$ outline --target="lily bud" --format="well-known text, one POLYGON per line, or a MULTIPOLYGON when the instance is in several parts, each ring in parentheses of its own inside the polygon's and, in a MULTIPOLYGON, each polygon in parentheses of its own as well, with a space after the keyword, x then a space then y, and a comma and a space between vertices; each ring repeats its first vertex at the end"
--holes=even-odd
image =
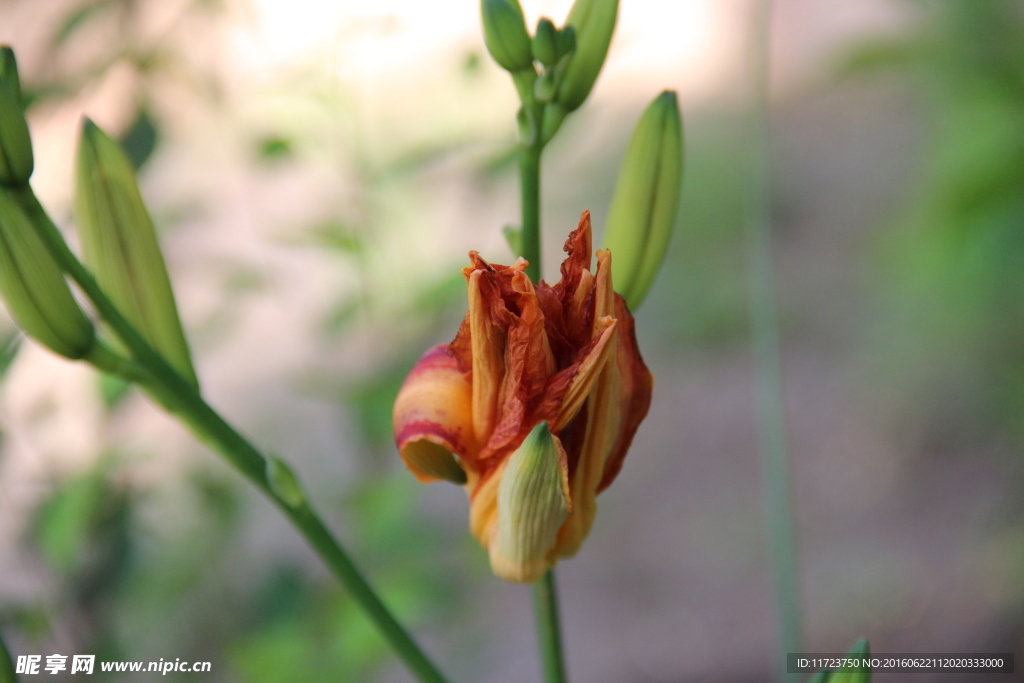
POLYGON ((575 34, 575 52, 566 70, 559 89, 558 101, 569 113, 579 107, 586 99, 595 83, 607 54, 617 18, 618 0, 576 0, 566 21, 567 27, 573 27, 575 34))
POLYGON ((559 32, 557 40, 557 47, 559 60, 575 50, 576 46, 576 33, 573 26, 567 25, 559 32))
POLYGON ((614 254, 616 288, 633 311, 645 297, 662 263, 675 222, 681 187, 683 150, 682 125, 675 91, 664 91, 645 110, 632 135, 618 178, 608 214, 605 246, 614 254))
POLYGON ((18 102, 21 103, 21 96, 20 79, 18 71, 16 58, 12 48, 7 45, 0 45, 0 78, 4 79, 7 83, 18 102))
POLYGON ((544 145, 551 140, 558 130, 566 117, 568 113, 564 108, 557 103, 552 102, 546 104, 542 116, 541 135, 541 139, 544 145))
POLYGON ((84 258, 100 285, 125 316, 181 376, 195 387, 197 382, 166 268, 151 219, 140 194, 130 162, 120 146, 86 118, 83 123, 76 170, 75 212, 83 247, 84 258))
MULTIPOLYGON (((13 84, 5 77, 0 75, 0 184, 8 186, 19 186, 28 182, 34 167, 34 159, 29 131, 20 102, 20 87, 17 83, 13 84)), ((4 73, 10 72, 11 67, 5 58, 4 73)))
POLYGON ((546 421, 538 424, 509 459, 501 476, 497 497, 498 520, 495 540, 490 549, 491 568, 496 575, 506 580, 521 583, 531 583, 539 579, 554 563, 548 556, 555 545, 557 533, 571 512, 567 457, 559 441, 551 432, 546 421))
POLYGON ((94 328, 73 297, 62 272, 16 198, 9 189, 0 188, 0 292, 13 319, 27 334, 57 353, 71 359, 83 358, 92 348, 95 336, 94 328))
POLYGON ((481 0, 481 6, 485 41, 488 51, 496 62, 507 71, 514 72, 533 68, 533 56, 530 37, 527 31, 522 10, 518 0, 481 0))
POLYGON ((552 21, 546 17, 542 17, 538 22, 537 28, 534 36, 532 40, 532 53, 535 59, 547 67, 554 64, 557 60, 559 56, 558 51, 558 31, 552 21))

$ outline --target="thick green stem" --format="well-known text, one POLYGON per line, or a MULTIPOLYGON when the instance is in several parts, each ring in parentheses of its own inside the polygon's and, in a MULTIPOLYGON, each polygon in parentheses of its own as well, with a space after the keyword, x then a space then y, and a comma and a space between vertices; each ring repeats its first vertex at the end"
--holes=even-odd
POLYGON ((17 677, 13 659, 1 635, 0 637, 0 683, 17 683, 17 677))
POLYGON ((550 570, 533 587, 535 614, 544 679, 545 683, 566 683, 567 679, 565 672, 556 585, 554 570, 550 570))
MULTIPOLYGON (((791 495, 789 453, 785 414, 774 270, 770 211, 768 94, 769 90, 769 44, 771 9, 771 0, 762 0, 755 14, 755 39, 751 55, 754 92, 751 110, 750 134, 746 152, 751 162, 746 218, 750 272, 751 316, 754 355, 757 373, 759 437, 763 471, 763 483, 769 539, 772 553, 780 639, 780 663, 785 662, 786 652, 800 652, 801 622, 799 582, 791 495)), ((800 680, 796 674, 779 673, 781 679, 791 681, 800 680)), ((785 672, 784 663, 778 671, 785 672)))
POLYGON ((526 273, 535 284, 541 277, 540 202, 540 168, 542 147, 538 144, 528 146, 520 146, 519 159, 521 186, 522 231, 521 236, 521 254, 529 263, 526 273))
POLYGON ((388 610, 351 560, 348 554, 307 503, 291 504, 275 492, 267 477, 267 462, 263 455, 218 414, 141 336, 103 292, 93 277, 66 245, 59 231, 30 190, 26 188, 19 197, 40 235, 63 270, 69 274, 94 305, 99 314, 130 351, 134 360, 123 359, 103 344, 98 344, 86 359, 99 368, 140 384, 188 426, 198 438, 223 456, 264 493, 269 496, 294 524, 374 623, 417 679, 426 683, 447 683, 445 678, 388 610))

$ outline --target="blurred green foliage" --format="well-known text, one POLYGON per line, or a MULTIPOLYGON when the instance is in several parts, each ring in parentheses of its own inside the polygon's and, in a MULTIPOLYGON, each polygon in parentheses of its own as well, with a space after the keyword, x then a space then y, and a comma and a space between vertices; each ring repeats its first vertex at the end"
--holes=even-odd
POLYGON ((913 378, 914 397, 931 403, 930 411, 949 424, 944 431, 977 435, 996 429, 1024 440, 1024 5, 1014 0, 938 0, 911 3, 919 21, 916 29, 889 39, 877 39, 859 46, 846 60, 845 74, 864 78, 884 73, 911 82, 923 107, 926 146, 920 160, 920 173, 902 217, 886 237, 884 247, 888 278, 879 283, 892 309, 883 346, 891 351, 900 375, 913 378))

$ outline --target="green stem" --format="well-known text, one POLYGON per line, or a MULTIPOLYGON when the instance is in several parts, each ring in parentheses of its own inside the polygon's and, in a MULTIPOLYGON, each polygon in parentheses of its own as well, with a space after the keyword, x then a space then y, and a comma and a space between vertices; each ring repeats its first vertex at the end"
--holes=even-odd
POLYGON ((425 683, 446 683, 446 679, 389 611, 357 568, 339 542, 307 503, 290 504, 274 491, 267 477, 267 462, 263 455, 218 414, 141 336, 103 292, 87 269, 80 263, 30 189, 26 188, 19 197, 43 240, 63 270, 68 273, 91 301, 100 315, 130 351, 135 361, 122 358, 99 342, 86 359, 100 369, 139 383, 189 427, 197 437, 227 459, 247 478, 275 502, 315 550, 374 623, 417 679, 425 683))
POLYGON ((522 231, 521 236, 521 254, 529 263, 526 273, 534 283, 538 283, 541 275, 540 218, 540 168, 542 147, 538 144, 519 147, 519 159, 521 186, 522 231))
MULTIPOLYGON (((522 219, 521 254, 529 263, 526 273, 534 283, 539 282, 541 276, 540 233, 540 168, 543 143, 538 141, 529 146, 521 145, 519 154, 522 219)), ((566 683, 554 570, 550 570, 534 587, 534 606, 543 671, 546 683, 566 683)))
MULTIPOLYGON (((529 262, 526 273, 534 283, 539 282, 541 276, 540 235, 540 171, 542 142, 529 146, 520 146, 521 203, 522 211, 521 255, 529 262)), ((534 587, 534 605, 543 670, 546 683, 565 683, 566 679, 563 657, 556 588, 554 574, 552 569, 534 587)))
MULTIPOLYGON (((758 417, 767 523, 772 555, 779 628, 781 662, 785 662, 786 652, 800 652, 801 634, 801 617, 799 583, 791 494, 789 452, 784 402, 770 213, 768 96, 769 90, 769 45, 771 0, 762 0, 755 15, 755 42, 752 52, 754 95, 751 111, 751 129, 747 152, 751 161, 746 221, 749 253, 753 348, 758 381, 758 417)), ((798 675, 781 673, 782 680, 797 681, 798 675)))
POLYGON ((16 671, 13 659, 1 635, 0 638, 0 683, 17 683, 17 678, 16 671))
POLYGON ((545 683, 566 683, 567 679, 565 671, 557 595, 554 570, 550 570, 533 587, 535 615, 545 683))

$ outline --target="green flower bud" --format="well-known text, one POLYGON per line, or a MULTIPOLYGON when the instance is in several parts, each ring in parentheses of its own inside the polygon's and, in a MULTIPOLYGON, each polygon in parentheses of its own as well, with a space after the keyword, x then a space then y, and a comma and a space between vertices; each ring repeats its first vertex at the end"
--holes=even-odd
POLYGON ((494 572, 507 580, 525 583, 537 581, 550 566, 548 555, 555 544, 557 533, 568 516, 571 509, 564 452, 557 443, 546 422, 541 422, 530 433, 519 448, 510 458, 501 476, 497 497, 498 521, 495 543, 491 548, 491 564, 494 572))
POLYGON ((615 26, 618 6, 618 0, 576 0, 565 23, 575 31, 575 53, 566 70, 559 89, 558 102, 569 112, 578 108, 585 100, 591 91, 605 60, 615 26))
POLYGON ((0 78, 4 79, 7 83, 18 102, 21 103, 21 96, 20 79, 18 71, 16 58, 12 48, 7 45, 0 45, 0 78))
POLYGON ((608 215, 605 245, 613 254, 613 283, 633 311, 637 308, 647 293, 662 263, 674 226, 681 189, 683 152, 682 125, 675 91, 664 91, 650 104, 641 117, 630 140, 615 188, 608 215))
MULTIPOLYGON (((20 102, 20 87, 9 82, 6 77, 0 76, 0 184, 12 187, 26 184, 31 176, 34 165, 33 153, 29 131, 20 102)), ((12 67, 5 65, 4 73, 12 67)))
POLYGON ((532 40, 532 53, 535 59, 544 65, 549 66, 555 63, 558 58, 558 30, 550 19, 543 17, 538 21, 537 29, 532 40))
POLYGON ((75 212, 82 243, 84 260, 93 272, 100 285, 126 318, 181 376, 196 387, 197 382, 166 268, 151 219, 140 194, 130 162, 120 146, 86 118, 83 123, 76 168, 75 212))
POLYGON ((526 28, 524 16, 518 0, 481 0, 481 5, 485 42, 488 50, 495 61, 507 71, 514 72, 533 68, 533 56, 531 46, 531 40, 526 28))
POLYGON ((0 292, 13 319, 30 336, 60 355, 73 359, 79 359, 86 355, 93 346, 95 335, 94 327, 75 300, 61 270, 35 229, 12 190, 0 187, 0 292))
POLYGON ((557 103, 547 103, 543 111, 541 130, 541 137, 543 144, 547 144, 557 132, 566 117, 568 112, 557 103))
POLYGON ((559 58, 565 57, 574 51, 576 47, 576 32, 574 26, 567 25, 559 32, 557 40, 557 52, 559 58))

